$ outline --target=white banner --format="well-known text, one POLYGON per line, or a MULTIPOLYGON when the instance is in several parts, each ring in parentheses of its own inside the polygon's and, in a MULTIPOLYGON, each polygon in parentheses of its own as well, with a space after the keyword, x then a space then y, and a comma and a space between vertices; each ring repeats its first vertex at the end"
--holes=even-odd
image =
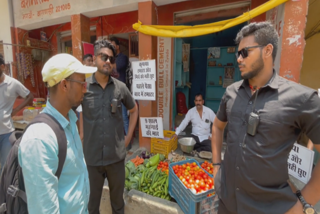
POLYGON ((170 108, 171 104, 170 102, 172 82, 171 81, 171 43, 172 39, 165 37, 158 37, 158 45, 157 49, 158 53, 157 69, 157 93, 158 107, 157 112, 158 110, 158 116, 163 118, 163 125, 165 130, 170 130, 170 108))
POLYGON ((288 170, 289 174, 293 176, 302 182, 306 184, 309 180, 311 176, 312 170, 313 165, 314 151, 310 150, 307 148, 296 143, 295 143, 292 149, 288 158, 288 170))
POLYGON ((155 60, 150 60, 146 61, 138 61, 132 62, 133 76, 133 80, 150 80, 155 81, 156 79, 156 65, 155 60))
POLYGON ((141 81, 133 80, 132 87, 133 96, 135 100, 152 100, 152 101, 156 100, 155 83, 155 81, 141 81))
POLYGON ((163 138, 163 125, 162 118, 158 117, 149 118, 141 117, 140 116, 140 121, 142 133, 143 138, 144 137, 163 138))

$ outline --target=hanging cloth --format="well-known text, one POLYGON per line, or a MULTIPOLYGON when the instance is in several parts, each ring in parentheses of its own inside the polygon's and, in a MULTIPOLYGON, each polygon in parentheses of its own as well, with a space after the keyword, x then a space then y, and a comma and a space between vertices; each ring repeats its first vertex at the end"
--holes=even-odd
POLYGON ((271 0, 235 18, 217 22, 213 23, 200 25, 190 26, 176 26, 154 25, 144 25, 140 22, 133 24, 133 28, 138 31, 147 35, 165 37, 173 37, 177 38, 188 37, 192 37, 210 34, 224 30, 240 24, 245 22, 266 12, 284 3, 289 0, 271 0))

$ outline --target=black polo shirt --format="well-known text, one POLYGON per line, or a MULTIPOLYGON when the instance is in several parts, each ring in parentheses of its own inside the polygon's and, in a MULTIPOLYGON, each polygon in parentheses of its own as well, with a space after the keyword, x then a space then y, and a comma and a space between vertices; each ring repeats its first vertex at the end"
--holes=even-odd
POLYGON ((104 90, 96 80, 94 74, 86 80, 88 83, 86 92, 82 103, 83 111, 84 137, 84 153, 87 165, 94 166, 103 166, 118 162, 124 159, 126 154, 124 136, 124 127, 123 122, 121 101, 128 110, 133 109, 135 105, 135 102, 125 84, 118 80, 110 76, 110 77, 107 85, 104 90), (113 114, 111 111, 111 103, 114 98, 118 100, 117 112, 113 114))
POLYGON ((297 198, 293 193, 287 182, 288 178, 288 169, 287 160, 290 152, 301 131, 305 132, 310 139, 316 144, 320 144, 320 100, 316 91, 283 78, 279 76, 275 73, 267 85, 261 88, 258 93, 255 108, 259 115, 260 119, 256 135, 252 136, 247 134, 247 128, 248 118, 253 106, 255 95, 252 95, 247 80, 243 80, 235 83, 227 88, 221 102, 220 107, 216 116, 221 121, 228 122, 227 141, 227 147, 222 165, 216 177, 215 188, 222 202, 232 213, 245 214, 283 214, 296 203, 297 198))

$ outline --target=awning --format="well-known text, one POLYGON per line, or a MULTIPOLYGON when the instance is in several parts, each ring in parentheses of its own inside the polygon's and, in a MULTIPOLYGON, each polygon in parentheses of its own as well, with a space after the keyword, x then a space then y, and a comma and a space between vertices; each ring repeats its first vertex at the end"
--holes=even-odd
POLYGON ((266 12, 276 7, 281 4, 282 4, 289 0, 271 0, 257 7, 252 10, 247 12, 242 15, 235 18, 217 22, 208 24, 191 26, 176 26, 154 25, 144 25, 140 22, 133 24, 133 28, 138 31, 147 35, 166 37, 180 37, 178 38, 187 37, 192 37, 204 35, 213 33, 221 31, 227 29, 245 22, 266 12))

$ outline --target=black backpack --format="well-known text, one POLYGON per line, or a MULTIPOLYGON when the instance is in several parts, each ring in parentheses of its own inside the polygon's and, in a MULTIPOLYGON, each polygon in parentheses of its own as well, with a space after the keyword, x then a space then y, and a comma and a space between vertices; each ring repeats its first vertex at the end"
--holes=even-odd
MULTIPOLYGON (((16 131, 11 134, 9 139, 13 146, 9 153, 0 178, 0 214, 28 214, 27 203, 27 199, 22 171, 18 161, 18 148, 24 132, 20 131, 16 131)), ((66 136, 64 130, 60 124, 55 118, 48 114, 42 113, 37 116, 26 128, 24 131, 26 131, 29 126, 33 124, 40 123, 44 123, 50 126, 54 132, 57 138, 59 150, 58 156, 59 162, 57 171, 55 175, 59 178, 65 161, 67 150, 67 141, 66 136)))
POLYGON ((129 59, 128 60, 128 64, 126 70, 126 85, 130 92, 131 92, 132 81, 133 77, 133 71, 131 63, 129 59))

